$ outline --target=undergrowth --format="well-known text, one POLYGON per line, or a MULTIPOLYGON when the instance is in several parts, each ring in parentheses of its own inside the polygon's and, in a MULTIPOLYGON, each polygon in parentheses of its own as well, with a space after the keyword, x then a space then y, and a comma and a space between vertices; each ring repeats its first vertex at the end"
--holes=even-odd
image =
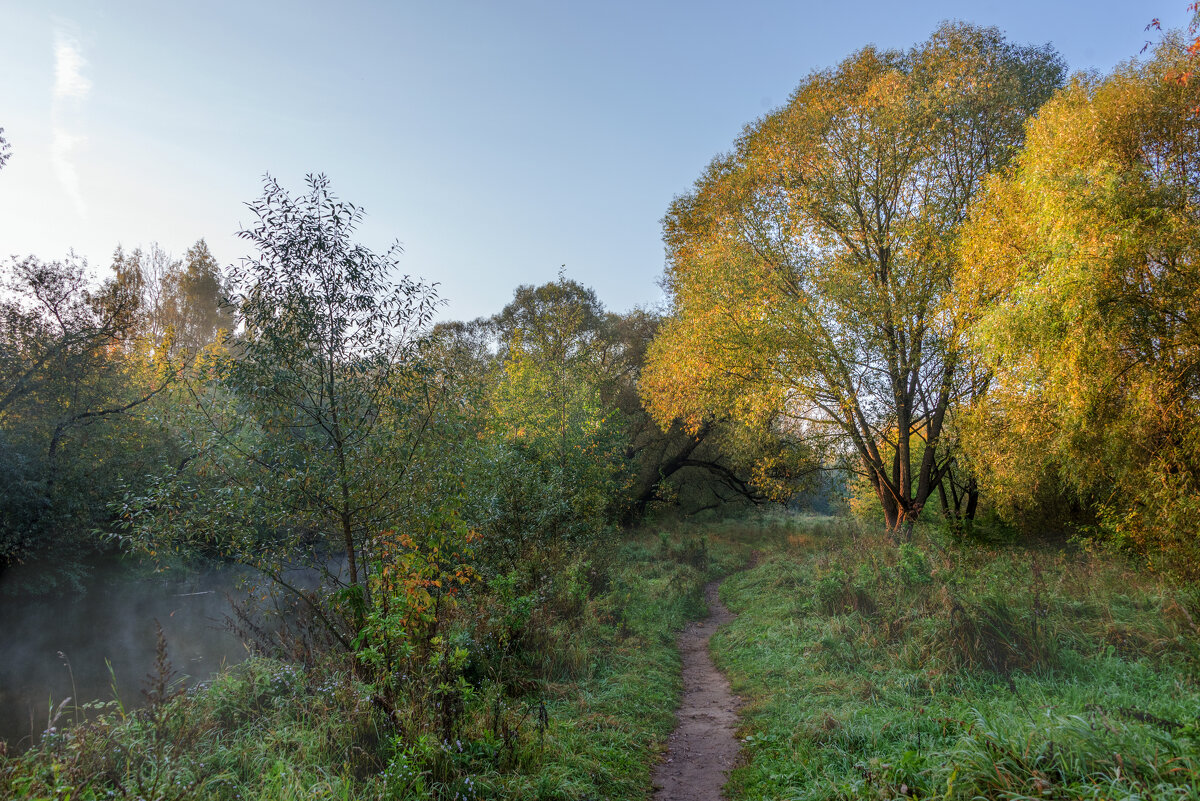
POLYGON ((719 666, 730 674, 735 691, 749 701, 743 712, 744 751, 727 791, 732 799, 919 798, 1200 798, 1200 688, 1195 680, 1200 657, 1200 596, 1185 588, 1168 586, 1118 563, 1079 550, 955 543, 927 529, 903 545, 846 519, 801 519, 786 541, 764 544, 758 566, 725 581, 721 597, 740 618, 716 634, 712 645, 719 666))
POLYGON ((740 564, 748 553, 747 539, 731 529, 708 538, 692 536, 679 526, 639 534, 573 556, 536 585, 515 573, 492 576, 446 625, 433 665, 435 681, 414 678, 406 715, 382 712, 371 688, 338 663, 305 665, 256 657, 187 692, 181 692, 163 652, 140 709, 129 709, 116 700, 99 705, 86 723, 48 729, 38 746, 23 754, 0 755, 0 798, 141 799, 536 799, 637 798, 649 795, 651 767, 674 723, 674 708, 681 689, 675 635, 686 621, 703 614, 703 582, 740 564), (415 726, 415 721, 447 721, 446 737, 440 725, 415 726))
POLYGON ((183 694, 163 658, 137 711, 109 701, 88 722, 49 730, 33 751, 0 758, 0 797, 95 799, 632 799, 649 797, 651 768, 672 728, 680 686, 676 631, 703 611, 703 582, 730 573, 721 596, 739 617, 713 639, 714 655, 743 699, 743 755, 726 791, 732 799, 1193 798, 1200 773, 1200 594, 1081 550, 956 542, 927 529, 903 545, 849 520, 792 516, 667 525, 571 556, 532 584, 529 574, 497 571, 445 622, 430 676, 412 680, 408 717, 380 711, 371 687, 337 664, 304 665, 257 657, 183 694))

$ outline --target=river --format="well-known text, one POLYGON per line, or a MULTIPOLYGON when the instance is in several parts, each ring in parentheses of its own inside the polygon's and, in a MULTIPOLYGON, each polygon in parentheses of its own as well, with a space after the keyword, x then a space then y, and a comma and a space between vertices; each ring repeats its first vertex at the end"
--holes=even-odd
POLYGON ((223 625, 230 608, 227 596, 237 593, 238 571, 231 569, 200 572, 147 575, 115 559, 95 565, 82 595, 68 591, 54 598, 0 597, 0 740, 6 741, 10 750, 20 750, 39 740, 58 706, 69 697, 61 722, 69 722, 72 707, 92 700, 112 701, 114 688, 127 709, 143 704, 142 692, 155 663, 157 620, 164 632, 170 662, 182 679, 192 684, 209 677, 222 666, 239 662, 249 655, 243 642, 223 625))

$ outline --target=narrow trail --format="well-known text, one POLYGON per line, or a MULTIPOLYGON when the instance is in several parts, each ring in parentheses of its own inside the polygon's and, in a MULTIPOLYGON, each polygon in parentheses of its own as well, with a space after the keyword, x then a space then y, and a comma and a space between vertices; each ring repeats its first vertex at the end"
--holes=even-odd
POLYGON ((710 614, 704 621, 689 625, 679 636, 684 692, 677 715, 679 724, 669 739, 668 753, 655 770, 652 781, 657 789, 654 801, 720 801, 728 772, 733 766, 740 747, 735 733, 738 722, 739 699, 731 693, 729 682, 713 663, 708 651, 709 640, 718 627, 736 618, 720 601, 717 593, 719 582, 715 581, 706 585, 705 594, 710 614))

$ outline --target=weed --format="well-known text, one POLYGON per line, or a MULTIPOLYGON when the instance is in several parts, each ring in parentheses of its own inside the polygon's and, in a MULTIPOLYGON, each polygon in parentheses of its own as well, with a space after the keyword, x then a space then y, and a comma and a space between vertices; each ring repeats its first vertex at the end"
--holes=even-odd
POLYGON ((905 542, 898 547, 898 572, 902 581, 909 585, 929 584, 932 580, 929 561, 923 552, 913 544, 905 542))

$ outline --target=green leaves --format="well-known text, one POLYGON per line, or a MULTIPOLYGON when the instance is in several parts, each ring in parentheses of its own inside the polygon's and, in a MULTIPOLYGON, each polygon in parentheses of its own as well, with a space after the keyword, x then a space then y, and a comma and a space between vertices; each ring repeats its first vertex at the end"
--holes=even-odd
POLYGON ((8 479, 0 490, 0 572, 21 562, 40 562, 51 569, 30 582, 40 592, 54 587, 53 572, 77 573, 80 561, 97 548, 92 530, 107 525, 106 503, 128 477, 140 475, 169 451, 147 412, 173 377, 156 350, 141 335, 137 283, 128 275, 117 274, 98 286, 88 280, 86 263, 72 254, 62 261, 43 261, 34 257, 11 261, 3 270, 0 305, 0 462, 8 479))
MULTIPOLYGON (((398 246, 380 256, 353 241, 363 211, 336 198, 324 176, 309 176, 307 193, 295 198, 269 177, 262 198, 250 205, 257 221, 241 234, 256 250, 230 273, 230 289, 236 300, 236 336, 211 348, 190 367, 175 404, 175 423, 190 451, 187 461, 128 504, 130 535, 148 550, 170 547, 239 561, 257 568, 311 612, 326 634, 355 656, 359 668, 388 670, 410 639, 427 635, 432 620, 417 625, 406 609, 437 617, 440 599, 454 595, 442 572, 445 559, 461 550, 473 535, 454 513, 466 488, 457 469, 470 449, 455 402, 455 383, 436 371, 426 330, 439 301, 433 288, 407 276, 396 279, 398 246), (286 576, 300 566, 320 583, 315 590, 299 588, 286 576)), ((449 568, 456 581, 469 579, 464 557, 449 568)))
POLYGON ((496 528, 524 549, 536 543, 557 545, 583 542, 597 535, 612 517, 618 494, 626 484, 623 430, 616 406, 604 393, 611 392, 619 362, 612 359, 603 310, 593 292, 562 277, 558 282, 517 289, 514 300, 494 319, 505 360, 492 390, 491 435, 500 440, 496 452, 506 486, 500 490, 496 528))

